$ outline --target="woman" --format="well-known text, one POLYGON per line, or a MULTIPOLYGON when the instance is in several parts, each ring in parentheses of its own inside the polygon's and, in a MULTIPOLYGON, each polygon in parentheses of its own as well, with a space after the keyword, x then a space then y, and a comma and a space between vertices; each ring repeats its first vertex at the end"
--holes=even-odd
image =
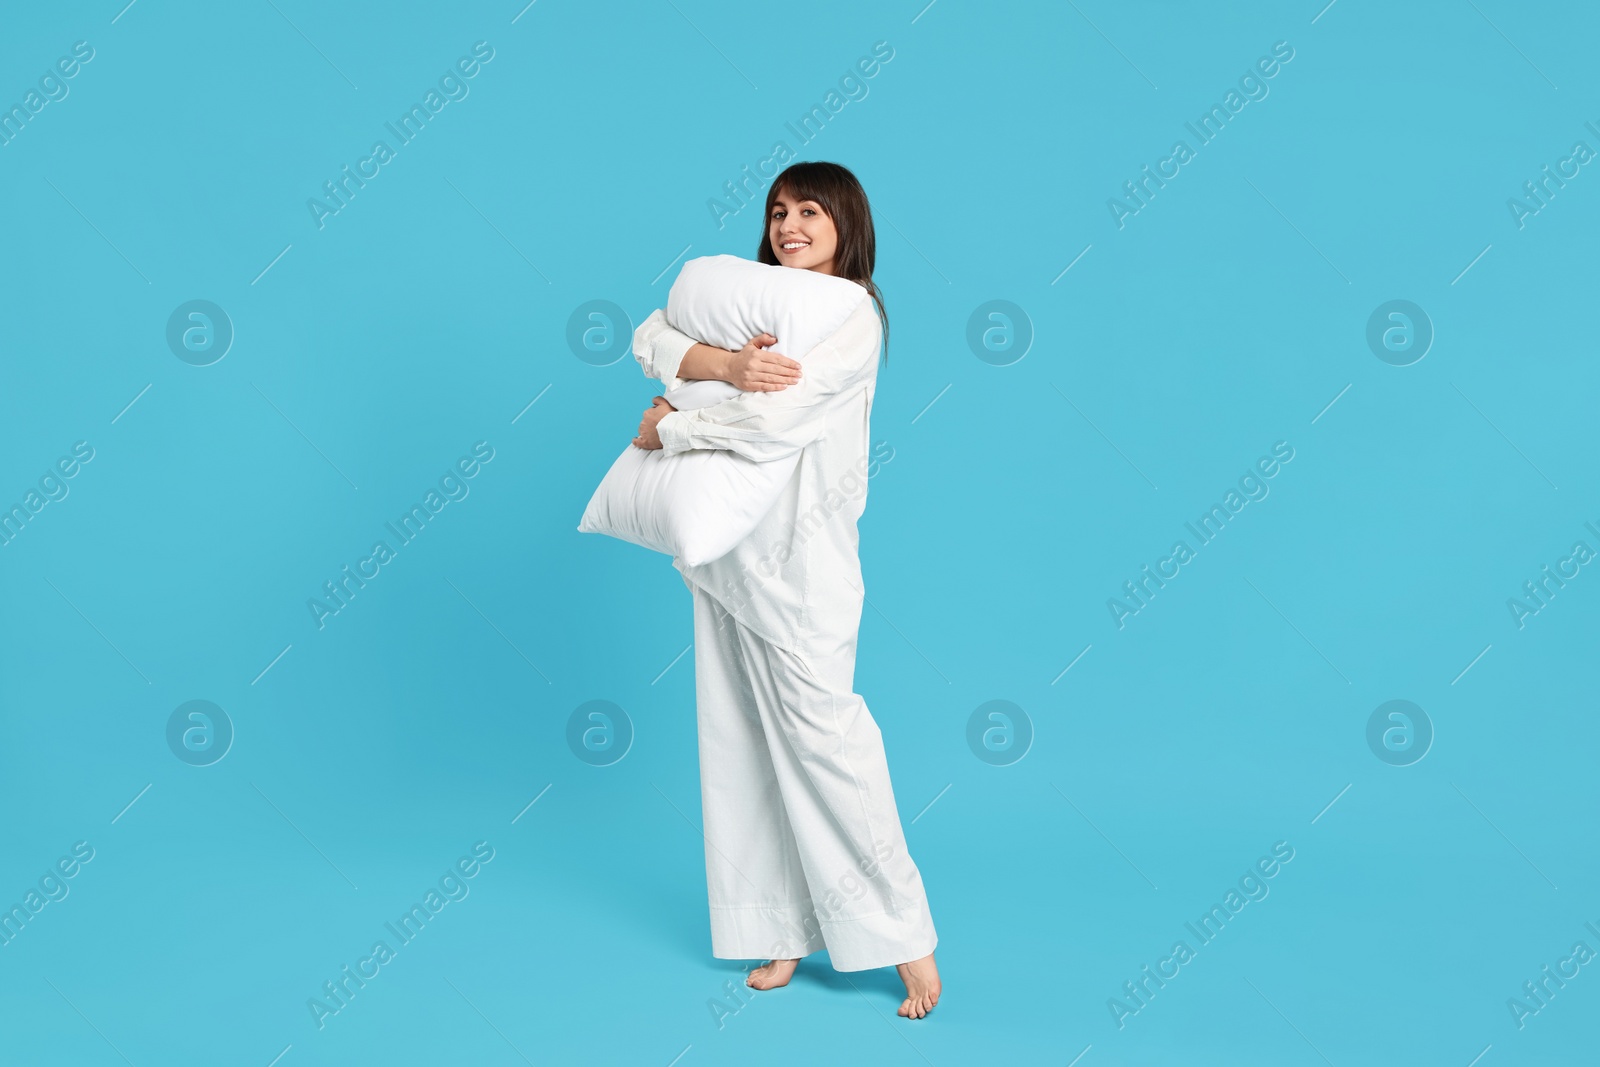
POLYGON ((882 302, 871 277, 876 255, 868 198, 851 172, 833 163, 808 162, 787 167, 769 189, 759 262, 839 276, 861 284, 871 295, 834 335, 797 362, 765 348, 778 340, 765 333, 735 352, 706 345, 672 328, 658 310, 636 330, 634 351, 645 372, 671 390, 691 379, 721 378, 746 392, 700 410, 678 411, 658 395, 643 417, 634 445, 673 454, 692 448, 725 448, 759 462, 801 453, 796 472, 773 511, 729 555, 700 566, 678 566, 694 600, 697 714, 713 955, 726 959, 768 958, 746 978, 748 986, 766 990, 787 984, 800 957, 826 947, 836 970, 849 971, 896 965, 907 992, 898 1014, 921 1019, 938 1001, 941 987, 932 952, 937 941, 919 871, 909 855, 896 807, 879 728, 852 683, 863 596, 856 524, 865 506, 870 417, 880 345, 882 302))

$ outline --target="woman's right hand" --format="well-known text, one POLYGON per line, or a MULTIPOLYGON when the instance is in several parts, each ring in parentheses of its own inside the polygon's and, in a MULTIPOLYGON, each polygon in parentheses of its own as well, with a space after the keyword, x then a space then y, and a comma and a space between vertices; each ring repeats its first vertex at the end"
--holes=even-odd
POLYGON ((779 353, 766 351, 766 347, 776 343, 777 338, 769 333, 762 333, 754 338, 738 351, 731 354, 728 363, 728 381, 742 391, 778 391, 800 381, 802 364, 779 353))

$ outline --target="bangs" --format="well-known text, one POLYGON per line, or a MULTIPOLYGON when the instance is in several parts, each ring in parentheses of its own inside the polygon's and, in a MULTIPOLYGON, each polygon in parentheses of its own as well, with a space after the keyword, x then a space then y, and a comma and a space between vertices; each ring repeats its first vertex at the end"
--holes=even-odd
POLYGON ((796 204, 811 201, 821 206, 831 219, 837 214, 820 185, 796 175, 790 175, 784 179, 782 183, 773 190, 769 203, 774 205, 778 199, 786 197, 792 203, 796 204))

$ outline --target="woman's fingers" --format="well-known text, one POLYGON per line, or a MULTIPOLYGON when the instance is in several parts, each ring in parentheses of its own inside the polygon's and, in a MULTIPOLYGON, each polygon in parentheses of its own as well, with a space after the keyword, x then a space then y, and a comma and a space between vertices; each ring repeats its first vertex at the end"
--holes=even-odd
POLYGON ((759 368, 753 368, 752 379, 765 389, 786 389, 800 381, 800 370, 791 371, 783 366, 764 365, 759 368))
POLYGON ((769 354, 755 363, 754 369, 765 374, 786 380, 798 380, 801 372, 800 364, 783 356, 774 354, 769 354))
MULTIPOLYGON (((797 384, 802 378, 800 363, 780 354, 757 349, 744 359, 735 376, 734 384, 744 391, 776 391, 797 384)), ((769 333, 754 338, 752 344, 768 339, 775 340, 769 333)))

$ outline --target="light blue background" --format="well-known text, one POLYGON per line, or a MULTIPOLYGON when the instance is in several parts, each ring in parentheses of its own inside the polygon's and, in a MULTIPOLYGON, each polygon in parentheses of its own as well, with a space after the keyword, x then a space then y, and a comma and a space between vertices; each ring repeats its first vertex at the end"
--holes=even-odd
POLYGON ((1590 7, 1479 0, 1399 4, 814 4, 768 8, 716 2, 350 5, 116 1, 14 7, 0 32, 0 102, 9 108, 79 39, 96 55, 0 153, 6 253, 0 260, 0 504, 16 503, 80 439, 95 456, 0 554, 1 904, 17 901, 77 840, 95 855, 0 954, 0 1059, 8 1064, 709 1063, 1502 1065, 1593 1063, 1600 978, 1589 965, 1519 1030, 1506 1003, 1600 924, 1594 761, 1598 576, 1587 566, 1520 630, 1505 603, 1600 523, 1594 456, 1594 256, 1600 177, 1591 163, 1520 229, 1506 202, 1600 123, 1590 7), (755 254, 759 207, 716 227, 706 202, 776 142, 853 169, 872 197, 891 334, 872 430, 894 453, 872 481, 861 541, 867 593, 856 684, 882 727, 901 812, 938 927, 945 998, 926 1021, 902 1020, 894 971, 835 973, 822 955, 718 1024, 709 1006, 743 965, 710 957, 700 825, 689 594, 665 557, 574 529, 585 502, 656 391, 623 349, 594 367, 565 342, 573 309, 607 299, 641 322, 689 255, 755 254), (469 490, 320 631, 305 604, 479 440, 495 449, 469 490), (320 1031, 306 1005, 479 840, 496 850, 469 887, 320 1031), (479 40, 495 52, 468 87, 319 231, 305 205, 479 40), (1105 604, 1280 440, 1295 458, 1121 630, 1105 604), (1281 40, 1294 59, 1121 230, 1105 204, 1281 40), (1122 1029, 1106 1006, 1279 840, 1295 858, 1122 1029), (191 367, 166 347, 167 317, 193 298, 223 306, 237 334, 225 359, 191 367), (237 734, 220 763, 186 766, 164 740, 169 715, 192 698, 225 708, 237 734), (1421 362, 1392 367, 1366 346, 1368 315, 1393 298, 1420 304, 1437 334, 1421 362), (1437 734, 1421 762, 1392 767, 1366 745, 1367 718, 1391 698, 1418 703, 1437 734), (567 748, 568 716, 596 698, 624 708, 635 734, 625 759, 595 768, 567 748), (995 698, 1017 703, 1035 731, 1025 758, 997 768, 967 748, 968 717, 995 698), (1024 359, 996 367, 967 347, 968 318, 991 299, 1021 306, 1035 335, 1024 359), (785 130, 880 40, 895 54, 808 146, 785 130))

